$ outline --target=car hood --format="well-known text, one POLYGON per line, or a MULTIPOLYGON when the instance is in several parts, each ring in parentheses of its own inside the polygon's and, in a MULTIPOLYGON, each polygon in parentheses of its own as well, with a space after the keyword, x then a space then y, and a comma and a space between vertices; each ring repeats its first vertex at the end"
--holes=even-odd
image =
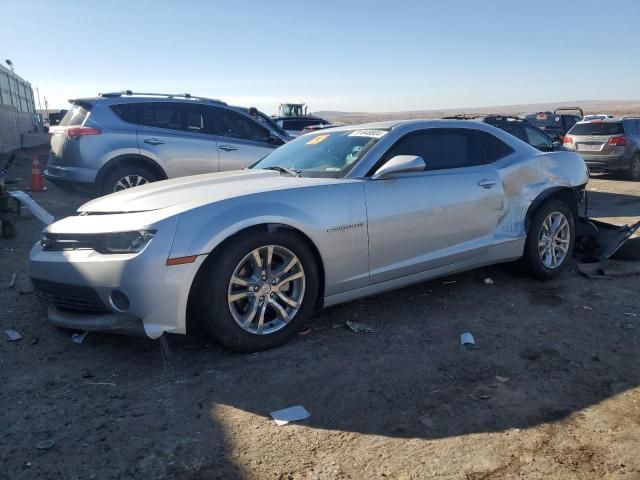
POLYGON ((294 177, 283 175, 276 171, 266 170, 240 170, 234 171, 192 176, 157 182, 125 190, 93 200, 79 207, 78 212, 104 214, 143 212, 168 208, 172 207, 182 211, 230 198, 270 191, 330 184, 348 181, 344 179, 324 178, 294 177))

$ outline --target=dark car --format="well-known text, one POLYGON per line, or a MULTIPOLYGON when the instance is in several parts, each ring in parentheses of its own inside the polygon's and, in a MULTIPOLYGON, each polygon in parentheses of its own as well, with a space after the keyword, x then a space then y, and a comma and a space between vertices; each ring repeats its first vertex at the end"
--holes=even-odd
POLYGON ((557 109, 553 112, 548 111, 523 114, 519 115, 533 125, 543 130, 555 140, 561 142, 566 134, 577 122, 581 121, 584 115, 582 109, 578 107, 566 107, 557 109), (579 115, 573 114, 567 112, 579 112, 579 115))
POLYGON ((452 117, 444 117, 451 119, 465 119, 478 121, 492 125, 509 133, 539 150, 547 152, 550 151, 563 150, 561 144, 546 133, 526 120, 519 117, 505 115, 483 114, 469 116, 465 115, 459 115, 452 117))

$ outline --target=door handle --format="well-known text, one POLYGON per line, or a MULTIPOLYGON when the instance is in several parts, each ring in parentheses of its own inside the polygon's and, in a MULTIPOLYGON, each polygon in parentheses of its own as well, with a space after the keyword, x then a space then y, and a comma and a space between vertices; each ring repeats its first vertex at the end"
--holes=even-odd
POLYGON ((486 189, 490 189, 498 183, 497 181, 498 180, 485 178, 479 181, 478 180, 478 185, 481 186, 486 189))
POLYGON ((232 151, 239 150, 237 149, 239 148, 228 145, 219 145, 218 149, 225 151, 232 151))
POLYGON ((165 142, 156 138, 148 138, 144 140, 144 143, 152 145, 157 145, 164 144, 165 142))

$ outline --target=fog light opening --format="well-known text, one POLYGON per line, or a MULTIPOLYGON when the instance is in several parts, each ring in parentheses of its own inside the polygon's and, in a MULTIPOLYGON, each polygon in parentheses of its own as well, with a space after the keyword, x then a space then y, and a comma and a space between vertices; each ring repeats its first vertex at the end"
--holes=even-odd
POLYGON ((127 296, 122 292, 118 290, 112 290, 110 297, 110 302, 112 307, 116 310, 120 312, 124 312, 128 310, 130 305, 130 302, 127 296))

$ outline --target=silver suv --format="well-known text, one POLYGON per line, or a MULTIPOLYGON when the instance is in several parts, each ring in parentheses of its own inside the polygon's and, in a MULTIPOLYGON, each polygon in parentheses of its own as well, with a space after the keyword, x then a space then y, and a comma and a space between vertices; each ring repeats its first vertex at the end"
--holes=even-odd
POLYGON ((563 146, 568 149, 580 153, 591 171, 626 171, 632 180, 640 180, 640 117, 625 117, 623 118, 609 118, 578 122, 572 127, 564 138, 563 146))
POLYGON ((142 94, 126 92, 102 94, 95 98, 69 100, 73 105, 58 126, 51 128, 51 150, 44 175, 46 179, 63 188, 88 187, 100 194, 106 194, 158 180, 196 174, 240 169, 251 165, 292 138, 270 118, 256 109, 230 106, 223 102, 189 95, 142 94))

